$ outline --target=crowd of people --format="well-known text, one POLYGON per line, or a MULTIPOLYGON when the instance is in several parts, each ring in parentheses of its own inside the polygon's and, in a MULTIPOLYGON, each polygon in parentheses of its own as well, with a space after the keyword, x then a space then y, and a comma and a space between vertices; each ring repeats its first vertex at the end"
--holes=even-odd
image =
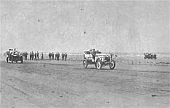
POLYGON ((38 51, 34 53, 33 51, 31 52, 30 53, 30 60, 34 60, 35 58, 35 60, 39 59, 39 52, 38 51))
MULTIPOLYGON (((44 58, 44 53, 43 52, 39 53, 38 51, 36 52, 32 52, 34 51, 30 52, 29 55, 27 52, 23 52, 23 55, 26 61, 28 59, 28 55, 30 56, 30 60, 41 60, 39 59, 43 60, 44 58)), ((65 60, 66 62, 67 58, 67 53, 62 53, 60 54, 59 52, 53 53, 55 52, 51 52, 48 54, 49 60, 60 60, 60 56, 61 56, 61 60, 65 60)))
MULTIPOLYGON (((60 59, 60 53, 58 52, 54 54, 54 52, 48 54, 50 60, 55 60, 53 59, 58 60, 60 59)), ((66 62, 67 57, 67 53, 63 53, 61 54, 62 60, 65 60, 66 62)))

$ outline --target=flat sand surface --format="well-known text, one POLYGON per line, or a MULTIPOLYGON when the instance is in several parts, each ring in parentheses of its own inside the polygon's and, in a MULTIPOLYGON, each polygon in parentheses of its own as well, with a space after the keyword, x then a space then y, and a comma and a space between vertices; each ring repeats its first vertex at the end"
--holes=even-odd
POLYGON ((108 66, 100 70, 95 69, 93 65, 89 66, 88 69, 84 69, 81 61, 52 61, 48 60, 40 61, 34 61, 26 60, 23 64, 9 63, 4 62, 6 61, 1 61, 1 87, 0 91, 1 95, 1 108, 170 108, 170 65, 152 65, 146 64, 136 65, 126 64, 118 62, 116 66, 115 70, 109 70, 108 66))

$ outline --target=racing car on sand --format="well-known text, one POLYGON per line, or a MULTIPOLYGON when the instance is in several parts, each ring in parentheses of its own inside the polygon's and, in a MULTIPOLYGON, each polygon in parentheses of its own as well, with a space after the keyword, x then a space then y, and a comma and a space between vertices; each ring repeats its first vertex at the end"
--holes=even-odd
POLYGON ((83 62, 84 69, 85 67, 86 69, 89 64, 94 64, 97 69, 103 69, 101 68, 108 65, 111 70, 112 70, 115 68, 116 64, 115 59, 114 61, 115 57, 113 59, 113 54, 104 54, 97 50, 97 51, 94 49, 92 49, 88 51, 84 51, 83 57, 84 55, 83 59, 84 57, 83 62))

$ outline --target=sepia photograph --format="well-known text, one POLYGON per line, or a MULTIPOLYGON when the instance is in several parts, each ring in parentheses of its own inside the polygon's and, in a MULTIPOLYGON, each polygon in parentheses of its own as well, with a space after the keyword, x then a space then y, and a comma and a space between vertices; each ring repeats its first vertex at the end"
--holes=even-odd
POLYGON ((0 0, 0 76, 0 108, 170 108, 170 0, 0 0))

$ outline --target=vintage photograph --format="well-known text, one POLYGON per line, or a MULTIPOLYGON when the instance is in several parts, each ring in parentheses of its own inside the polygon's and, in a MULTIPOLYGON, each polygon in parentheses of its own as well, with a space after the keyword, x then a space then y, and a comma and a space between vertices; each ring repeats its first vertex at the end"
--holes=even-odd
POLYGON ((170 19, 170 0, 161 0, 0 0, 0 48, 1 46, 0 55, 0 108, 170 108, 170 19))

